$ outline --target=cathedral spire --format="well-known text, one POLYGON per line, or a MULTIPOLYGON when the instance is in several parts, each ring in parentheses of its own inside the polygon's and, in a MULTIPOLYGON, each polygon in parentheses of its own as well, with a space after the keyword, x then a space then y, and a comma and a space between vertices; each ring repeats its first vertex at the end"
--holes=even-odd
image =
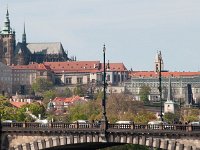
POLYGON ((172 101, 172 93, 171 82, 171 78, 169 76, 168 89, 168 94, 167 101, 172 101))
POLYGON ((9 13, 9 12, 7 7, 5 22, 4 20, 4 25, 2 31, 3 34, 10 34, 12 32, 10 26, 9 13))
POLYGON ((24 31, 22 35, 22 43, 26 44, 26 37, 25 26, 25 22, 24 24, 24 31))

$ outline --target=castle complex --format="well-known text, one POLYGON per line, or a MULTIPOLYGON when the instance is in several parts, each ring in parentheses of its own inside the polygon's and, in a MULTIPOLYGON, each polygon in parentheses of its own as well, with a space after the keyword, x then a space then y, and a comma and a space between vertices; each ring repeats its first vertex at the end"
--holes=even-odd
MULTIPOLYGON (((7 9, 6 16, 2 30, 0 32, 0 93, 8 93, 11 95, 17 92, 24 94, 28 93, 32 85, 36 80, 38 78, 45 78, 51 80, 56 86, 74 86, 78 84, 88 85, 92 86, 101 85, 103 80, 103 65, 99 60, 89 61, 72 61, 65 52, 61 43, 60 42, 46 43, 27 43, 26 37, 25 26, 24 27, 24 31, 22 35, 22 41, 16 44, 15 31, 10 26, 9 13, 7 9)), ((170 79, 170 87, 172 96, 170 100, 175 101, 181 101, 189 105, 195 103, 200 103, 200 72, 171 72, 164 69, 164 63, 161 52, 158 52, 155 58, 153 71, 128 71, 128 70, 123 63, 109 63, 105 65, 110 67, 106 71, 106 79, 108 84, 107 93, 118 93, 127 91, 133 95, 133 99, 140 100, 140 89, 145 85, 150 87, 149 101, 159 101, 159 92, 158 88, 159 82, 159 77, 158 73, 161 68, 162 80, 162 98, 166 100, 169 90, 169 77, 170 79)))
POLYGON ((48 62, 52 62, 69 61, 68 54, 66 54, 61 43, 60 42, 40 43, 27 43, 26 39, 25 24, 24 27, 24 32, 22 35, 22 42, 20 42, 16 43, 15 32, 11 27, 10 24, 9 13, 7 8, 6 16, 2 30, 0 30, 0 62, 1 62, 9 66, 12 65, 26 65, 30 63, 31 62, 35 62, 40 63, 48 61, 48 62))

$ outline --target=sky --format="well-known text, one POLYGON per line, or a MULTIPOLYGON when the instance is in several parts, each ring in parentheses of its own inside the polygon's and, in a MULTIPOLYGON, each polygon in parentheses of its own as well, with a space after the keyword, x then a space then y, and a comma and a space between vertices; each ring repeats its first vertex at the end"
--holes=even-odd
POLYGON ((2 29, 7 7, 9 11, 11 26, 16 32, 16 40, 20 42, 23 31, 23 26, 25 21, 26 28, 27 42, 33 43, 44 42, 61 42, 65 50, 68 51, 69 57, 74 56, 80 61, 89 60, 99 60, 103 63, 103 45, 106 44, 106 60, 115 63, 124 63, 128 70, 132 69, 139 71, 150 71, 154 69, 154 61, 157 51, 161 51, 163 57, 165 70, 174 71, 200 71, 200 0, 0 0, 0 26, 2 29))

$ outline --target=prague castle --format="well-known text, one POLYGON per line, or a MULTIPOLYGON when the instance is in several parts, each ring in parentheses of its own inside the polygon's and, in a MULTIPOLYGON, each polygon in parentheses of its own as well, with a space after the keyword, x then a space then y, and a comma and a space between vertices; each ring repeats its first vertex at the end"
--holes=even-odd
POLYGON ((26 39, 25 24, 24 27, 24 32, 22 35, 22 42, 20 42, 16 43, 15 31, 11 29, 8 9, 7 8, 6 17, 3 26, 2 30, 0 30, 0 62, 1 62, 9 66, 12 65, 26 65, 30 63, 31 62, 35 62, 40 63, 48 61, 49 62, 54 62, 69 61, 68 54, 66 54, 62 45, 60 42, 37 43, 27 43, 26 39))

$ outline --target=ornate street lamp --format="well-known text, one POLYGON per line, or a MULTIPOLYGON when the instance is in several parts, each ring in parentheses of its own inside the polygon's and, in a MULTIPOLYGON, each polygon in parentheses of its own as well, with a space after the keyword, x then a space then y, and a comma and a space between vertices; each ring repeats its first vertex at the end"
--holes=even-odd
POLYGON ((101 119, 104 130, 108 129, 107 128, 107 123, 108 123, 106 115, 106 90, 107 86, 106 79, 106 71, 105 56, 105 52, 106 50, 105 45, 104 43, 103 52, 103 60, 104 68, 103 72, 104 70, 103 75, 103 92, 102 107, 102 121, 101 119))
POLYGON ((159 62, 159 88, 160 102, 160 118, 162 122, 163 120, 163 116, 162 111, 163 113, 162 108, 162 84, 161 81, 162 83, 161 79, 162 75, 161 74, 162 69, 161 65, 162 65, 161 61, 162 61, 161 55, 161 51, 160 51, 158 56, 159 62))

